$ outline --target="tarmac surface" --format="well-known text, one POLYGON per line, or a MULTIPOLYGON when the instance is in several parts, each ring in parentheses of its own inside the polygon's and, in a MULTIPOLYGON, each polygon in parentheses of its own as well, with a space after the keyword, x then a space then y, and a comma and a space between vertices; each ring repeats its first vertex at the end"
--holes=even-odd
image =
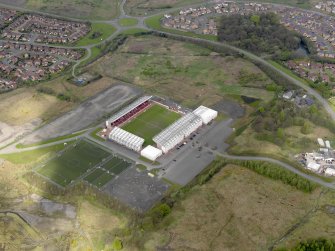
POLYGON ((131 167, 123 172, 116 178, 110 182, 104 187, 103 191, 107 193, 116 198, 123 203, 141 212, 144 212, 148 210, 158 201, 162 198, 169 187, 169 185, 156 177, 150 177, 147 171, 138 171, 135 167, 131 167))
POLYGON ((103 118, 104 115, 109 114, 125 103, 133 98, 140 93, 139 91, 126 85, 120 85, 112 86, 112 87, 99 93, 99 94, 83 103, 78 107, 55 120, 49 124, 42 127, 34 132, 24 139, 23 144, 30 144, 61 136, 70 134, 85 129, 103 118))
MULTIPOLYGON (((232 119, 227 120, 215 123, 214 124, 201 129, 199 135, 194 138, 193 141, 190 141, 183 147, 188 148, 180 154, 175 156, 175 159, 164 167, 163 166, 164 171, 161 176, 171 181, 180 185, 185 185, 191 181, 215 159, 216 155, 210 149, 215 149, 222 153, 230 146, 224 142, 231 134, 233 130, 230 126, 233 121, 232 119)), ((181 151, 179 150, 173 150, 176 151, 181 151)))

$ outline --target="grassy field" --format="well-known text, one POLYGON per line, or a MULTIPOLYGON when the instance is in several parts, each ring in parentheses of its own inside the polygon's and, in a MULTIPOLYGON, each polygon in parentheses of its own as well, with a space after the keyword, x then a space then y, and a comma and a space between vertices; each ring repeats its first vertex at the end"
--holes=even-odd
POLYGON ((177 113, 171 111, 159 105, 155 104, 126 124, 122 128, 125 130, 132 133, 145 139, 145 145, 154 144, 152 138, 161 131, 178 119, 182 116, 177 113))
POLYGON ((99 61, 89 66, 89 70, 97 72, 102 75, 132 83, 144 89, 150 93, 160 96, 167 96, 186 106, 195 107, 200 104, 209 105, 213 105, 225 96, 240 95, 250 96, 267 101, 274 97, 274 93, 266 90, 266 85, 273 83, 261 70, 251 63, 244 59, 231 57, 230 56, 224 57, 207 49, 191 44, 152 36, 130 37, 126 43, 115 52, 102 57, 99 61))
POLYGON ((104 150, 88 142, 84 141, 80 141, 68 149, 57 157, 51 160, 37 170, 38 173, 50 179, 60 185, 65 186, 69 184, 80 176, 84 174, 88 169, 92 168, 100 162, 111 154, 104 150))
POLYGON ((84 180, 90 183, 95 186, 99 187, 99 188, 103 186, 115 177, 114 175, 106 173, 106 172, 100 169, 97 169, 95 170, 84 178, 84 180))
POLYGON ((276 247, 280 244, 286 247, 288 238, 293 244, 308 238, 302 234, 304 229, 309 233, 308 237, 315 238, 322 236, 332 237, 333 231, 327 227, 335 221, 334 217, 323 210, 324 206, 333 202, 334 192, 317 190, 310 194, 301 192, 287 185, 263 177, 247 169, 231 165, 227 165, 205 185, 193 187, 180 202, 176 204, 172 212, 161 225, 160 230, 156 230, 146 242, 145 249, 151 250, 158 246, 176 250, 267 250, 271 247, 276 247), (319 223, 313 226, 314 216, 321 215, 319 223), (295 226, 291 234, 290 228, 295 226), (307 226, 303 224, 307 221, 307 226), (281 238, 287 234, 286 238, 281 238), (301 235, 294 234, 301 233, 301 235))
MULTIPOLYGON (((109 0, 51 0, 29 0, 25 1, 16 1, 18 6, 27 8, 33 10, 41 11, 46 13, 50 13, 68 17, 86 20, 86 19, 103 20, 115 18, 119 13, 119 5, 120 1, 116 0, 109 1, 109 0)), ((12 2, 12 4, 15 5, 15 1, 12 2)))
POLYGON ((121 18, 123 19, 119 19, 118 23, 120 24, 118 25, 125 26, 133 26, 137 25, 138 22, 137 19, 133 18, 121 18))
POLYGON ((113 26, 109 24, 103 23, 92 23, 91 26, 91 30, 86 36, 76 43, 76 46, 84 46, 94 44, 96 44, 106 39, 112 35, 116 30, 117 29, 113 26))
POLYGON ((32 242, 37 242, 41 241, 41 238, 38 232, 37 232, 18 215, 13 213, 0 213, 0 243, 5 244, 8 250, 14 250, 20 247, 28 246, 32 242))
POLYGON ((117 157, 113 157, 113 158, 101 166, 101 167, 114 174, 114 175, 118 175, 125 170, 131 165, 130 163, 122 159, 117 157))
MULTIPOLYGON (((42 158, 48 157, 64 149, 65 148, 64 144, 59 144, 57 145, 51 146, 38 149, 16 153, 8 154, 0 154, 0 158, 4 159, 14 164, 27 164, 35 162, 41 159, 42 158)), ((68 145, 73 143, 74 141, 70 142, 68 142, 68 145)))
POLYGON ((168 10, 174 7, 178 7, 197 3, 205 2, 207 1, 201 0, 149 0, 145 1, 139 0, 128 0, 126 3, 125 8, 127 12, 128 13, 132 15, 145 15, 154 13, 159 11, 168 10))

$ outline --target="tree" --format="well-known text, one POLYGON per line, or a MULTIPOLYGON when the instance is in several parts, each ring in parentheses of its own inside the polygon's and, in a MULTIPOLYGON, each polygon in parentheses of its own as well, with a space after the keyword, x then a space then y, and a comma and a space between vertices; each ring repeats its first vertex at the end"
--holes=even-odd
POLYGON ((121 250, 123 249, 123 245, 121 240, 119 238, 115 238, 112 244, 113 251, 114 250, 121 250))
POLYGON ((310 134, 312 131, 312 127, 306 120, 301 128, 301 133, 306 134, 310 134))
POLYGON ((259 25, 260 21, 260 16, 258 15, 252 15, 250 18, 250 19, 255 25, 259 25))

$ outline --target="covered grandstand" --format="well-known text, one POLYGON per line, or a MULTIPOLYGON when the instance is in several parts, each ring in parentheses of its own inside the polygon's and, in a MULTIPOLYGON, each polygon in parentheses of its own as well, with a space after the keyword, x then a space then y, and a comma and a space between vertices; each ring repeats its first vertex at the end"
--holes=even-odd
POLYGON ((214 110, 204 106, 199 106, 195 111, 194 109, 193 113, 199 116, 202 120, 204 124, 207 124, 213 120, 218 116, 218 112, 214 110))
POLYGON ((124 108, 114 115, 107 121, 106 122, 106 126, 109 127, 118 126, 122 124, 130 118, 137 114, 144 109, 150 105, 150 100, 153 96, 143 96, 124 108))
POLYGON ((160 133, 153 138, 153 140, 161 150, 165 153, 172 149, 200 127, 202 126, 203 122, 201 118, 197 115, 192 112, 187 114, 172 124, 160 133))
POLYGON ((141 149, 144 142, 144 139, 133 134, 122 129, 118 127, 114 127, 111 131, 109 135, 109 139, 132 150, 139 152, 141 149))

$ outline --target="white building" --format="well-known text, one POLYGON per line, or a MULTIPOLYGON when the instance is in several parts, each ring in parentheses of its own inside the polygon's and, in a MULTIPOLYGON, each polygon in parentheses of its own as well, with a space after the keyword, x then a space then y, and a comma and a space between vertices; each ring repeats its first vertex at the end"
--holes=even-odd
POLYGON ((111 131, 109 135, 109 139, 132 150, 139 152, 141 149, 144 142, 144 139, 133 134, 122 129, 118 127, 114 127, 111 131))
POLYGON ((212 109, 208 108, 204 106, 200 106, 195 110, 194 109, 193 113, 199 116, 202 120, 204 124, 207 124, 213 120, 218 116, 218 112, 212 109))
POLYGON ((328 167, 325 172, 325 175, 330 176, 335 176, 335 169, 333 168, 328 167))
POLYGON ((326 140, 325 143, 326 147, 330 149, 331 148, 330 141, 326 140))
POLYGON ((145 158, 150 160, 153 161, 154 161, 163 154, 161 150, 150 145, 148 145, 148 146, 144 148, 141 152, 141 156, 145 157, 145 158))
POLYGON ((314 172, 318 172, 320 168, 320 164, 318 164, 314 162, 310 162, 307 164, 307 168, 314 172))
POLYGON ((318 142, 321 147, 325 147, 325 144, 322 138, 318 138, 317 140, 318 142))
POLYGON ((193 113, 188 113, 165 129, 160 133, 153 138, 153 140, 161 150, 165 153, 172 149, 200 127, 201 127, 203 122, 200 117, 193 113))

